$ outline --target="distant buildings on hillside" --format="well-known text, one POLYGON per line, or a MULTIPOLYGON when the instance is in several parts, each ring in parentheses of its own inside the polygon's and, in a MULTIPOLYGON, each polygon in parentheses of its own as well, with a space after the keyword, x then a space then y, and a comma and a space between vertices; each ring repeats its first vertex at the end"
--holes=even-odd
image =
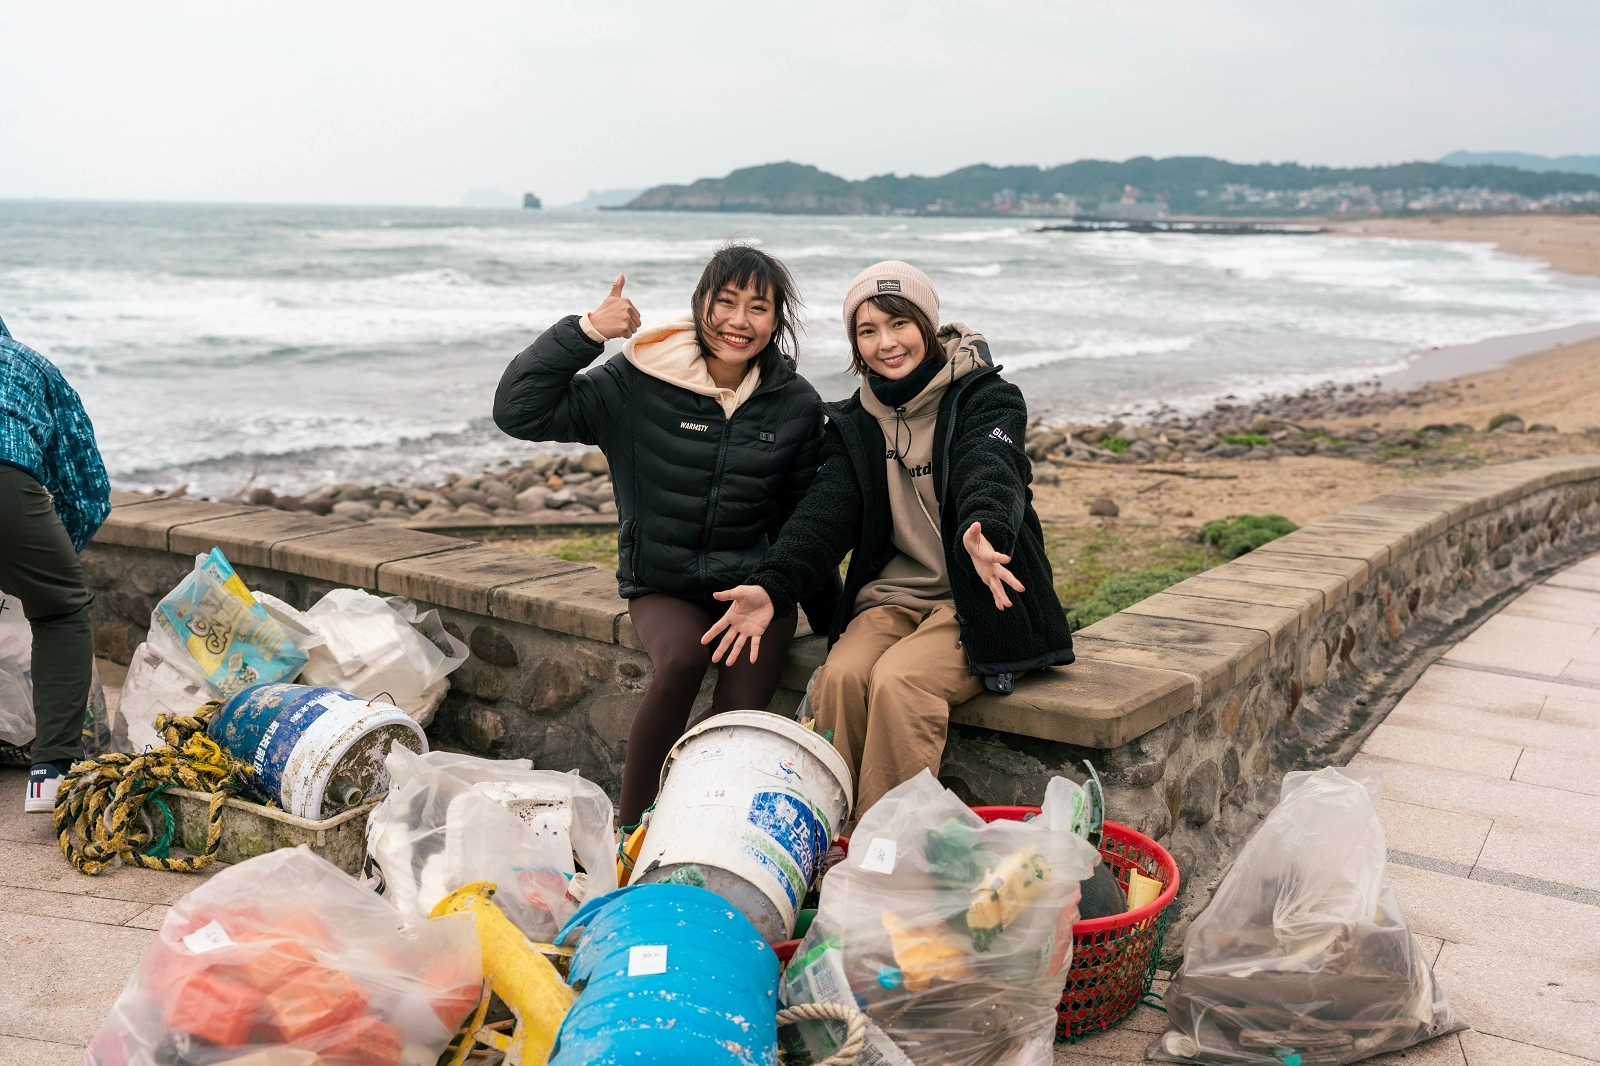
POLYGON ((1242 184, 1226 184, 1213 196, 1210 190, 1196 190, 1196 195, 1231 213, 1244 209, 1262 213, 1369 214, 1408 211, 1426 212, 1471 211, 1505 212, 1563 210, 1600 206, 1600 192, 1560 192, 1537 198, 1483 187, 1426 187, 1375 191, 1370 185, 1345 183, 1295 190, 1269 190, 1242 184))

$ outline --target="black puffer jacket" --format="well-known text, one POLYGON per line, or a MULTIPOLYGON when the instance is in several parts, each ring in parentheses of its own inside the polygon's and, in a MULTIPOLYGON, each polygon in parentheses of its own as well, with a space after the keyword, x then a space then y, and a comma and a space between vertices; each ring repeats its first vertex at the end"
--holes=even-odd
MULTIPOLYGON (((947 569, 969 667, 992 691, 1009 692, 1010 674, 1074 661, 1069 627, 1055 590, 1038 517, 1031 504, 1031 466, 1021 447, 1028 417, 1022 392, 998 376, 985 342, 979 340, 981 362, 989 365, 957 379, 945 394, 937 416, 933 469, 947 569), (1012 608, 998 611, 988 588, 980 580, 960 538, 975 520, 996 550, 1012 557, 1008 566, 1028 591, 1010 593, 1012 608)), ((831 646, 851 620, 856 596, 895 557, 882 428, 862 407, 858 395, 824 408, 830 418, 823 440, 822 461, 811 490, 750 582, 764 587, 780 615, 830 576, 847 553, 853 553, 829 634, 831 646)))
MULTIPOLYGON (((577 442, 600 447, 610 463, 620 517, 618 591, 626 598, 657 592, 698 599, 743 583, 766 555, 768 547, 811 484, 819 460, 822 425, 821 401, 812 387, 772 348, 759 357, 762 377, 757 389, 728 419, 716 400, 650 376, 620 353, 589 372, 580 374, 604 349, 582 331, 577 316, 567 316, 550 327, 508 365, 496 393, 493 418, 509 435, 530 440, 577 442)), ((808 616, 825 625, 839 586, 825 581, 804 598, 808 616)))

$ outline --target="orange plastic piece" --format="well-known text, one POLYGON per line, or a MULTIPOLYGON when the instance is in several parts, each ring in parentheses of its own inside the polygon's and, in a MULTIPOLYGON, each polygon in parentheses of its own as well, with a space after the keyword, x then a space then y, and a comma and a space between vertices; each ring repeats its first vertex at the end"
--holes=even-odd
POLYGON ((164 990, 162 1020, 168 1028, 186 1033, 218 1046, 233 1047, 247 1043, 261 1010, 263 997, 254 989, 214 969, 196 969, 185 974, 164 990))
POLYGON ((463 983, 459 980, 459 963, 455 958, 442 957, 435 960, 421 975, 420 980, 427 988, 429 1000, 442 1024, 453 1030, 458 1028, 467 1015, 477 1004, 482 994, 482 986, 479 982, 463 983))
POLYGON ((321 967, 307 967, 288 982, 265 993, 264 1000, 264 1018, 270 1042, 299 1043, 316 1034, 324 1033, 361 1015, 367 1007, 367 995, 342 973, 321 967))
POLYGON ((236 965, 237 973, 251 986, 264 993, 270 993, 299 979, 303 972, 317 966, 317 960, 304 946, 293 940, 278 938, 250 938, 241 942, 240 958, 236 965))
POLYGON ((364 1066, 398 1066, 404 1046, 404 1040, 398 1030, 381 1020, 370 1017, 361 1017, 352 1023, 339 1028, 330 1040, 313 1042, 314 1049, 326 1060, 360 1064, 364 1066))

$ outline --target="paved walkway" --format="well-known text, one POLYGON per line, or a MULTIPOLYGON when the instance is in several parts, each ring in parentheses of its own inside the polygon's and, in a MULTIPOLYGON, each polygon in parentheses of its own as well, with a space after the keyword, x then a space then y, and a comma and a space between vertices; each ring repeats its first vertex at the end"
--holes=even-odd
MULTIPOLYGON (((1600 554, 1525 592, 1430 668, 1369 739, 1352 765, 1384 774, 1382 815, 1389 843, 1389 879, 1450 1000, 1474 1030, 1370 1062, 1419 1066, 1573 1066, 1600 1061, 1600 554)), ((75 1065, 171 903, 196 885, 194 877, 118 868, 93 879, 75 873, 60 856, 45 817, 21 815, 24 772, 0 769, 0 942, 6 949, 5 975, 0 980, 0 1066, 75 1065)), ((1136 1062, 1162 1025, 1160 1012, 1144 1007, 1119 1029, 1057 1052, 1059 1066, 1136 1062)))

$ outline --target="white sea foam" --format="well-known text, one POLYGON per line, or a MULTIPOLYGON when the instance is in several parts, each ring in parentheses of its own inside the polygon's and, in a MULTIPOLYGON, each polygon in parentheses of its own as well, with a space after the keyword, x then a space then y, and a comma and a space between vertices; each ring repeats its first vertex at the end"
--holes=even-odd
POLYGON ((194 492, 230 492, 256 471, 259 483, 294 491, 337 476, 378 481, 441 474, 541 449, 500 435, 487 416, 505 362, 559 316, 593 309, 619 271, 647 323, 681 314, 706 256, 728 237, 754 240, 790 262, 809 310, 800 368, 829 399, 855 389, 838 307, 848 280, 875 259, 903 258, 925 269, 940 288, 945 318, 978 329, 1039 414, 1079 418, 1170 403, 1198 408, 1227 393, 1244 396, 1367 377, 1429 348, 1600 319, 1600 289, 1574 287, 1535 261, 1502 255, 1486 245, 1357 238, 1037 232, 1026 224, 964 220, 615 213, 587 215, 374 209, 0 204, 0 312, 14 333, 58 362, 84 396, 115 483, 128 487, 190 483, 194 492))

